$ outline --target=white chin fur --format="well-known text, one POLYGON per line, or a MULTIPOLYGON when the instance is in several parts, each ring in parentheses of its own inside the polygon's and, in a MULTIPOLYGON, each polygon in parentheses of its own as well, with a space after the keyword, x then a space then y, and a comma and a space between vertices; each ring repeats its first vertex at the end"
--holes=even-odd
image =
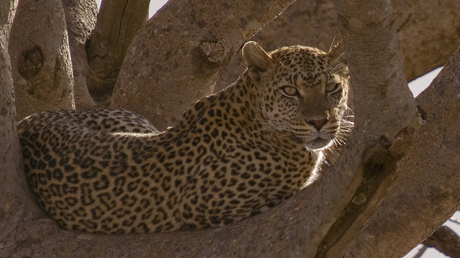
POLYGON ((332 141, 331 140, 327 140, 320 138, 315 139, 315 140, 304 143, 302 144, 308 149, 313 150, 317 150, 329 147, 331 145, 332 141))

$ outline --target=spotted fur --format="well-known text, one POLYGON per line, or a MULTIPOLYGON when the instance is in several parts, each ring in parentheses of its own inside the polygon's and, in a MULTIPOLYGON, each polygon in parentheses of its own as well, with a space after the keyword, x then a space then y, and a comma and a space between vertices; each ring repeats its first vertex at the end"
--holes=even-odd
POLYGON ((80 111, 50 111, 32 115, 19 122, 18 128, 24 161, 24 169, 30 186, 40 206, 63 228, 104 234, 157 232, 184 229, 218 227, 252 216, 279 204, 299 191, 314 172, 324 149, 339 141, 351 124, 344 119, 348 84, 348 71, 340 48, 335 47, 327 53, 314 48, 300 46, 284 47, 267 54, 256 42, 248 42, 242 50, 248 68, 236 82, 221 92, 201 99, 186 112, 178 125, 160 133, 146 120, 128 111, 110 110, 80 111))

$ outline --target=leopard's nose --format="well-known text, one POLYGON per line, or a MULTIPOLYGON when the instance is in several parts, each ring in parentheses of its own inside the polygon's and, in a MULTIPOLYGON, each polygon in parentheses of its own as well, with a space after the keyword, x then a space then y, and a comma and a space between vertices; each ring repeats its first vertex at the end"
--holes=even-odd
POLYGON ((326 124, 329 119, 325 118, 326 119, 314 120, 309 120, 306 122, 314 126, 318 131, 326 124))

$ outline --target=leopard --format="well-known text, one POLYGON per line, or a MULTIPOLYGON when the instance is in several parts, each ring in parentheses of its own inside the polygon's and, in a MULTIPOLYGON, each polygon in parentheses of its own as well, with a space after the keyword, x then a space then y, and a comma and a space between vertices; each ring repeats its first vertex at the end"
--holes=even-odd
POLYGON ((342 44, 333 45, 327 53, 317 48, 298 45, 282 47, 267 53, 257 42, 249 41, 242 46, 242 54, 247 68, 235 82, 221 91, 202 98, 191 106, 176 125, 160 132, 146 119, 130 111, 103 109, 46 111, 28 116, 18 123, 18 133, 22 152, 24 172, 31 190, 39 206, 62 228, 89 233, 112 234, 145 233, 214 228, 225 226, 256 215, 280 204, 307 186, 317 172, 326 150, 344 144, 344 137, 352 128, 352 122, 347 117, 347 100, 349 84, 349 74, 342 44))

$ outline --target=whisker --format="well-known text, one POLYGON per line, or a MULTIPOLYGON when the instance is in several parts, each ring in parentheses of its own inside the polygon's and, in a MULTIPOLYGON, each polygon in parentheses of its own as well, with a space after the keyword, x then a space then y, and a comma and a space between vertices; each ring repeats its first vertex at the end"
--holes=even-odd
POLYGON ((334 46, 334 41, 335 43, 336 36, 333 37, 335 38, 333 38, 329 48, 328 52, 330 52, 334 46))

